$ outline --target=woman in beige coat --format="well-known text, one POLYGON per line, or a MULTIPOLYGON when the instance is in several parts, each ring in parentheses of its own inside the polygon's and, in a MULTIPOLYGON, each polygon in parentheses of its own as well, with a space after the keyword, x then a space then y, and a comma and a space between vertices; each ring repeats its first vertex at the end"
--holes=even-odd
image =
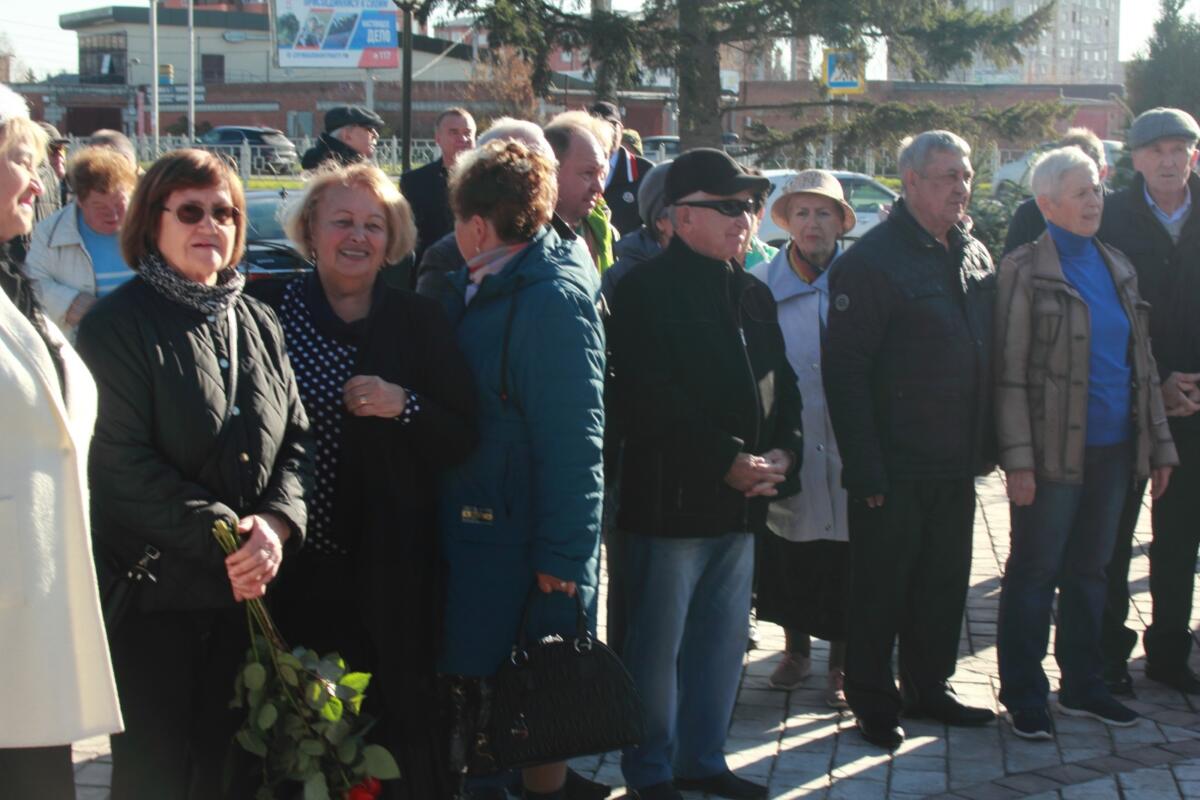
POLYGON ((1061 713, 1119 726, 1135 724, 1138 714, 1113 698, 1101 676, 1100 626, 1107 584, 1106 569, 1112 555, 1122 503, 1134 480, 1150 478, 1155 498, 1166 488, 1176 453, 1166 421, 1157 368, 1150 348, 1148 306, 1139 295, 1135 271, 1125 255, 1096 240, 1104 202, 1096 165, 1076 146, 1048 152, 1034 167, 1033 186, 1048 229, 1037 241, 1016 249, 1000 264, 995 318, 997 436, 1012 509, 1012 544, 1002 584, 997 639, 1001 698, 1017 737, 1050 740, 1054 729, 1047 707, 1049 684, 1041 665, 1047 650, 1051 608, 1056 588, 1059 594, 1055 655, 1061 671, 1057 705, 1061 713))
MULTIPOLYGON (((5 796, 51 800, 74 797, 71 742, 121 730, 121 719, 100 609, 90 544, 85 467, 96 408, 96 389, 87 370, 60 333, 40 312, 27 278, 13 264, 0 261, 0 438, 5 444, 0 464, 0 637, 5 655, 0 661, 0 774, 5 796)), ((45 135, 30 119, 23 99, 0 84, 0 241, 30 232, 34 200, 42 192, 35 170, 45 151, 45 135)))

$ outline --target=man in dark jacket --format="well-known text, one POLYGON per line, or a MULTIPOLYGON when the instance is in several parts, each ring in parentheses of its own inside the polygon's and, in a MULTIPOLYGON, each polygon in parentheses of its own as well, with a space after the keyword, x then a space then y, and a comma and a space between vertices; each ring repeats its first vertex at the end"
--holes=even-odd
POLYGON ((604 193, 605 202, 611 211, 611 224, 622 236, 637 229, 642 223, 637 200, 639 187, 646 174, 655 166, 652 162, 632 152, 622 144, 623 122, 617 106, 611 102, 601 101, 593 105, 589 110, 590 114, 609 123, 614 132, 611 141, 602 142, 609 152, 609 167, 604 193))
MULTIPOLYGON (((1163 395, 1180 461, 1165 492, 1153 505, 1153 539, 1150 551, 1150 588, 1153 601, 1153 622, 1144 635, 1147 677, 1190 694, 1200 694, 1200 681, 1188 666, 1194 570, 1200 536, 1200 363, 1200 218, 1192 204, 1200 193, 1200 180, 1194 173, 1200 128, 1190 114, 1178 109, 1155 108, 1141 114, 1130 127, 1128 139, 1136 175, 1132 186, 1108 198, 1098 238, 1125 253, 1136 268, 1141 295, 1151 306, 1150 330, 1153 352, 1163 380, 1163 395)), ((1110 583, 1102 637, 1109 687, 1130 693, 1132 684, 1125 665, 1137 635, 1124 627, 1129 601, 1127 578, 1136 507, 1126 511, 1109 571, 1110 583)))
POLYGON ((417 229, 415 263, 420 264, 424 250, 452 231, 454 223, 448 200, 447 185, 449 171, 457 161, 459 155, 475 147, 476 124, 471 114, 464 108, 454 107, 442 111, 435 121, 434 139, 442 154, 437 159, 400 177, 401 192, 411 205, 417 229))
POLYGON ((621 764, 628 785, 641 800, 678 800, 680 789, 733 798, 766 797, 766 790, 729 772, 723 753, 747 640, 755 530, 764 527, 768 501, 796 479, 801 452, 801 404, 769 289, 733 263, 749 233, 755 195, 765 189, 766 179, 748 175, 722 151, 698 148, 678 158, 667 173, 666 196, 673 217, 674 237, 663 253, 630 272, 618 286, 610 323, 614 405, 620 414, 624 436, 617 525, 630 533, 626 560, 629 609, 623 656, 646 704, 647 732, 640 746, 626 750, 621 764))
MULTIPOLYGON (((1045 221, 1034 197, 1030 197, 1017 207, 1007 230, 1004 248, 1005 255, 1022 245, 1036 240, 1046 229, 1045 221)), ((1057 148, 1072 146, 1078 147, 1095 162, 1099 171, 1099 178, 1102 184, 1110 172, 1103 143, 1096 134, 1087 128, 1077 127, 1069 129, 1056 145, 1057 148)))
POLYGON ((361 106, 340 106, 329 110, 325 117, 325 131, 318 139, 317 143, 303 154, 300 165, 306 170, 314 170, 331 159, 346 166, 373 157, 380 130, 385 126, 384 120, 372 110, 361 106))
POLYGON ((990 471, 994 456, 990 346, 995 288, 992 259, 963 223, 973 176, 967 142, 947 131, 929 131, 914 138, 899 158, 904 194, 888 218, 848 250, 831 273, 831 303, 823 371, 831 418, 843 461, 843 483, 849 493, 849 532, 853 565, 844 689, 865 740, 892 749, 904 740, 898 719, 903 704, 891 670, 892 646, 899 635, 901 684, 906 711, 950 724, 984 724, 995 717, 990 710, 962 705, 947 682, 954 673, 970 568, 975 499, 974 476, 990 471))

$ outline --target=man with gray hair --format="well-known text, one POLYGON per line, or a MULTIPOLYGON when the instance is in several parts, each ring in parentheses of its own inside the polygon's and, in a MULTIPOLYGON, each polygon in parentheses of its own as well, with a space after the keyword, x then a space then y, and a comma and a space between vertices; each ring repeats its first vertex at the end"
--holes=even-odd
POLYGON ((384 120, 372 110, 362 106, 351 105, 332 108, 326 113, 324 121, 325 131, 319 137, 315 145, 304 153, 300 165, 306 170, 313 170, 330 161, 345 165, 367 160, 373 156, 380 131, 385 125, 384 120))
MULTIPOLYGON (((1007 231, 1004 246, 1005 255, 1022 245, 1036 240, 1046 229, 1045 219, 1036 201, 1036 197, 1031 197, 1019 205, 1015 211, 1007 231)), ((1109 173, 1109 168, 1103 143, 1095 133, 1085 127, 1075 127, 1069 129, 1057 143, 1056 148, 1075 146, 1081 150, 1096 164, 1102 186, 1109 173)))
POLYGON ((964 224, 973 176, 968 143, 949 131, 929 131, 912 138, 899 157, 904 192, 886 221, 872 230, 834 264, 830 277, 831 306, 822 370, 831 418, 843 461, 843 483, 850 497, 848 513, 852 571, 844 690, 864 740, 892 750, 903 741, 900 712, 955 725, 982 725, 995 718, 991 709, 964 706, 948 683, 955 671, 961 623, 969 582, 975 496, 974 477, 990 471, 995 461, 992 407, 991 329, 995 291, 992 259, 964 224), (899 636, 900 693, 891 670, 892 651, 899 636))
MULTIPOLYGON (((1129 129, 1127 142, 1136 174, 1132 186, 1108 198, 1097 238, 1127 255, 1137 273, 1139 289, 1151 308, 1150 333, 1153 353, 1163 380, 1163 397, 1180 461, 1164 494, 1153 502, 1153 537, 1150 553, 1150 589, 1153 602, 1153 622, 1144 635, 1146 677, 1191 695, 1200 695, 1200 681, 1188 665, 1192 642, 1190 622, 1197 552, 1200 545, 1200 393, 1200 218, 1192 205, 1200 189, 1200 180, 1195 173, 1200 126, 1188 112, 1173 108, 1152 108, 1138 116, 1129 129)), ((1106 609, 1103 644, 1110 692, 1131 694, 1133 685, 1125 665, 1137 635, 1124 627, 1128 608, 1127 574, 1134 515, 1120 528, 1109 574, 1109 601, 1106 609)))

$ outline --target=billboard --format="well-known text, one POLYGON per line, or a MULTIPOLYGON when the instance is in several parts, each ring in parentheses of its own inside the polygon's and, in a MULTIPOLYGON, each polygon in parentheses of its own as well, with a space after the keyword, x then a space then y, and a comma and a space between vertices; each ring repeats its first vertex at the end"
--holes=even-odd
POLYGON ((390 0, 274 0, 274 31, 279 67, 296 67, 394 68, 399 67, 397 21, 397 10, 390 0))

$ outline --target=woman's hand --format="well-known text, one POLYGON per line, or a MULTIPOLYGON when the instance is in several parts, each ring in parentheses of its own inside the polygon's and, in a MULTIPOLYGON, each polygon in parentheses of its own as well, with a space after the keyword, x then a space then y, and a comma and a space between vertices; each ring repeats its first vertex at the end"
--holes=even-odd
POLYGON ((1015 470, 1006 473, 1007 482, 1007 493, 1010 500, 1015 506, 1028 506, 1034 502, 1036 487, 1035 474, 1033 470, 1015 470))
POLYGON ((561 580, 553 576, 543 573, 536 573, 537 581, 540 591, 546 594, 556 591, 562 592, 566 594, 570 597, 574 597, 577 591, 577 587, 575 582, 561 580))
POLYGON ((346 408, 351 414, 362 417, 372 416, 390 418, 398 417, 405 409, 408 399, 407 392, 401 387, 383 380, 377 376, 357 375, 349 379, 344 387, 343 400, 346 408))
POLYGON ((1164 494, 1167 489, 1172 471, 1172 466, 1160 466, 1152 469, 1151 476, 1151 493, 1152 499, 1157 500, 1164 494))
POLYGON ((238 533, 247 537, 240 548, 226 558, 225 562, 235 599, 239 601, 258 598, 265 594, 267 585, 276 577, 282 560, 283 544, 290 535, 290 527, 275 514, 259 514, 245 517, 238 521, 238 533))

